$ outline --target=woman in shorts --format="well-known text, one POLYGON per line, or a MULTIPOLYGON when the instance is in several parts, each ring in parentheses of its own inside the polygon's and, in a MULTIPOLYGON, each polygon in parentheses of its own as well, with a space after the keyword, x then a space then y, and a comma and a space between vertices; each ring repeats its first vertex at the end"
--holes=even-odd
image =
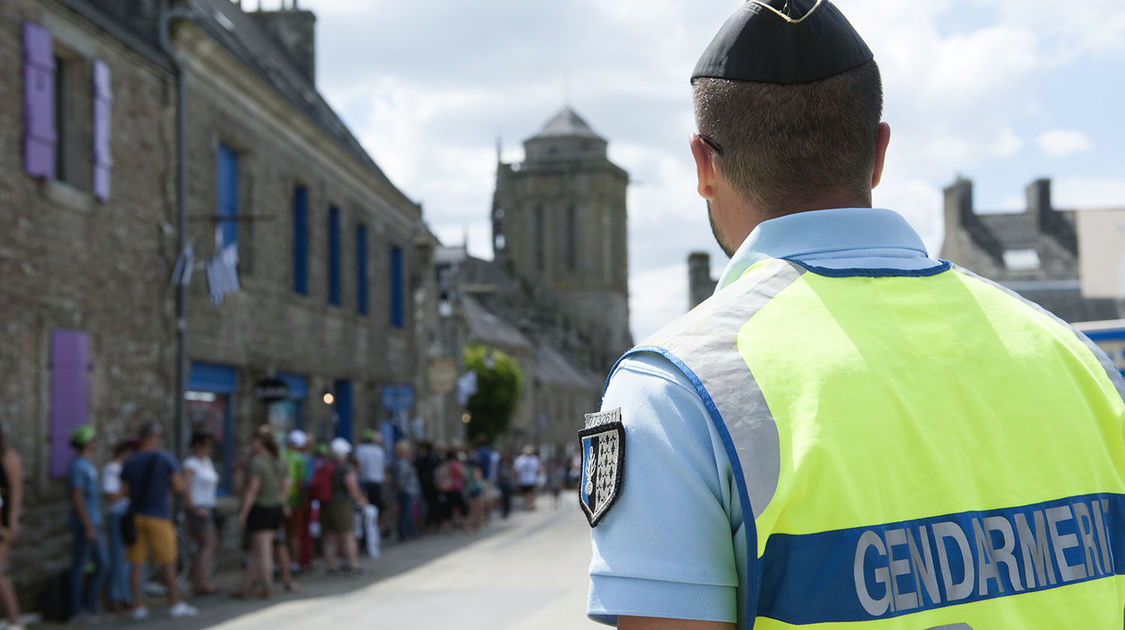
POLYGON ((260 585, 262 598, 273 597, 273 544, 274 538, 283 520, 283 508, 288 478, 287 466, 280 456, 278 444, 269 430, 259 430, 254 435, 251 446, 252 455, 247 468, 246 486, 238 520, 240 527, 248 534, 250 558, 242 588, 233 595, 242 598, 250 597, 255 587, 260 585))
POLYGON ((184 461, 184 472, 189 491, 187 496, 186 515, 187 530, 195 544, 195 555, 192 560, 191 580, 195 595, 213 594, 218 590, 211 582, 211 570, 218 541, 214 515, 219 477, 211 458, 214 438, 210 432, 194 432, 190 442, 192 455, 184 461))
POLYGON ((7 621, 7 630, 23 630, 20 620, 20 611, 15 591, 9 578, 5 575, 7 558, 20 533, 20 520, 22 507, 23 469, 19 455, 7 445, 5 432, 0 425, 0 602, 3 606, 7 621))

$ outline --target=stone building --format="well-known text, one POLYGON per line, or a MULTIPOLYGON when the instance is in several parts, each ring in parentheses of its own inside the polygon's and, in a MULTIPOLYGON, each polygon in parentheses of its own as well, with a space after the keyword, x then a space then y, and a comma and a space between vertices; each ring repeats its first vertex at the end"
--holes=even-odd
POLYGON ((315 89, 313 15, 302 11, 248 13, 228 0, 194 0, 195 16, 171 21, 171 57, 161 50, 160 15, 178 1, 4 0, 0 8, 0 206, 0 423, 27 466, 24 532, 35 532, 35 544, 16 545, 10 571, 23 592, 69 563, 65 489, 61 476, 69 461, 68 434, 78 424, 93 423, 100 435, 94 461, 105 462, 113 444, 148 419, 164 422, 171 447, 178 404, 176 287, 169 279, 191 277, 186 292, 185 431, 211 428, 221 440, 217 456, 226 487, 234 459, 245 452, 247 434, 268 420, 279 430, 301 426, 318 437, 349 436, 390 417, 410 415, 418 382, 413 291, 426 291, 417 267, 429 265, 421 208, 390 183, 315 89), (187 259, 177 245, 177 66, 185 84, 186 240, 192 245, 194 274, 181 273, 187 259))
POLYGON ((559 305, 571 325, 585 341, 589 355, 583 358, 592 369, 608 370, 620 355, 632 345, 628 327, 628 273, 626 191, 629 175, 607 158, 607 143, 572 108, 564 107, 538 133, 524 142, 525 156, 523 163, 499 163, 492 212, 494 261, 538 291, 557 295, 559 305))
POLYGON ((168 63, 152 44, 134 36, 131 26, 99 12, 92 3, 42 0, 5 0, 0 6, 0 184, 0 418, 10 446, 18 451, 25 465, 24 539, 13 550, 9 569, 21 593, 35 587, 42 577, 69 564, 68 505, 62 478, 72 455, 67 443, 70 430, 86 421, 98 427, 102 438, 99 454, 143 419, 171 419, 173 412, 172 292, 167 280, 174 249, 171 180, 173 156, 168 63))
MULTIPOLYGON (((457 344, 471 343, 480 344, 510 355, 525 377, 521 396, 513 416, 510 432, 500 440, 508 448, 530 443, 538 445, 544 456, 573 453, 577 431, 582 426, 584 414, 595 410, 599 405, 604 374, 596 374, 575 358, 583 353, 584 341, 567 323, 548 293, 535 294, 526 284, 508 274, 499 264, 469 256, 464 247, 443 247, 435 256, 440 295, 452 305, 461 324, 457 344)), ((443 430, 448 442, 463 438, 462 428, 448 426, 443 430)))
MULTIPOLYGON (((306 10, 246 13, 228 0, 196 0, 199 17, 178 24, 173 42, 188 72, 189 230, 197 258, 212 259, 224 245, 237 244, 240 290, 213 304, 202 276, 192 282, 188 302, 188 354, 191 364, 187 396, 189 425, 206 426, 240 444, 254 427, 269 420, 281 431, 301 427, 322 441, 339 434, 350 439, 390 417, 408 415, 413 407, 415 368, 411 282, 415 239, 425 234, 420 209, 385 177, 316 90, 312 74, 314 17, 306 10), (283 400, 261 401, 254 395, 255 385, 274 380, 284 381, 289 395, 283 400)), ((235 456, 234 449, 222 448, 228 469, 235 456)))
POLYGON ((700 251, 690 252, 688 259, 688 281, 689 295, 688 310, 693 309, 707 299, 714 293, 717 283, 717 279, 713 278, 711 274, 709 253, 700 251))
POLYGON ((1051 198, 1051 183, 1049 179, 1038 179, 1026 187, 1027 208, 1015 213, 981 213, 974 208, 972 182, 959 177, 944 193, 945 237, 940 257, 1005 285, 1069 322, 1113 319, 1120 316, 1116 301, 1108 299, 1091 299, 1081 296, 1078 259, 1079 245, 1075 224, 1075 211, 1054 208, 1051 198))

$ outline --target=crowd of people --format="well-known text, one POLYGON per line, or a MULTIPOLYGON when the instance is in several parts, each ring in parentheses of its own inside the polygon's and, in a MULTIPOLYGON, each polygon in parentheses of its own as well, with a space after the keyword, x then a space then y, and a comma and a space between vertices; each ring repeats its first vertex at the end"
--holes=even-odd
MULTIPOLYGON (((69 525, 73 542, 71 569, 61 584, 65 587, 66 618, 94 619, 111 612, 142 620, 150 615, 141 593, 151 570, 162 583, 170 617, 194 616, 198 609, 181 599, 177 585, 178 570, 186 566, 192 596, 203 597, 220 592, 213 579, 226 516, 219 508, 224 487, 239 500, 233 516, 242 538, 244 572, 233 598, 272 598, 276 578, 287 592, 298 591, 297 575, 312 570, 318 556, 325 575, 360 573, 360 549, 375 557, 384 539, 407 543, 427 533, 475 532, 491 517, 509 518, 515 494, 521 495, 524 509, 533 510, 540 487, 550 489, 557 509, 560 489, 576 476, 573 462, 556 459, 544 464, 530 445, 517 456, 498 450, 481 437, 472 448, 436 446, 429 442, 398 441, 389 453, 379 432, 366 430, 355 448, 343 437, 315 445, 300 429, 278 436, 275 428, 265 424, 253 433, 248 454, 234 466, 233 478, 226 485, 213 461, 214 435, 202 430, 191 434, 188 456, 180 463, 164 449, 160 424, 144 423, 134 437, 113 445, 112 458, 99 469, 93 460, 98 435, 91 425, 78 426, 68 438, 75 454, 65 475, 70 508, 69 525), (190 540, 190 557, 177 558, 180 539, 190 540)), ((0 426, 0 568, 20 534, 22 467, 18 454, 6 446, 0 426)), ((0 599, 10 628, 20 629, 20 610, 11 582, 0 572, 0 599)))

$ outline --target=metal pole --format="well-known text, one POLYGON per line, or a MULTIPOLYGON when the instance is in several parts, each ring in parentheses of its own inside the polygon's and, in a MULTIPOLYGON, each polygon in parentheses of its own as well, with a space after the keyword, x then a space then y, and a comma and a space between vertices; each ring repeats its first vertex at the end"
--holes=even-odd
MULTIPOLYGON (((186 102, 185 73, 174 52, 169 37, 170 21, 175 18, 194 19, 195 13, 189 6, 166 9, 160 14, 160 44, 163 51, 168 57, 174 70, 176 90, 176 194, 177 256, 182 253, 187 243, 186 181, 186 102)), ((175 391, 174 446, 177 459, 182 459, 185 453, 184 434, 186 411, 184 398, 187 384, 187 344, 188 332, 187 309, 187 285, 182 282, 176 282, 176 338, 175 391)))

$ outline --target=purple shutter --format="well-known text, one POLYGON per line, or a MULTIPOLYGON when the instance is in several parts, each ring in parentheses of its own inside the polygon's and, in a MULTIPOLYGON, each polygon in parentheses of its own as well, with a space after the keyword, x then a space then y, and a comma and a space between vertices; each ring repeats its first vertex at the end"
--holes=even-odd
POLYGON ((55 177, 55 147, 56 139, 54 103, 54 81, 55 65, 50 32, 34 23, 24 22, 23 27, 24 53, 23 61, 24 81, 24 149, 25 169, 28 175, 50 179, 55 177))
POLYGON ((110 117, 112 97, 110 68, 104 61, 97 59, 93 63, 93 81, 92 85, 93 107, 93 194, 100 201, 108 201, 110 189, 110 169, 112 165, 110 150, 110 117))
POLYGON ((53 330, 51 339, 50 444, 51 449, 50 470, 52 477, 61 477, 65 475, 73 454, 68 442, 70 434, 76 427, 86 424, 88 418, 89 396, 89 336, 81 331, 53 330))

